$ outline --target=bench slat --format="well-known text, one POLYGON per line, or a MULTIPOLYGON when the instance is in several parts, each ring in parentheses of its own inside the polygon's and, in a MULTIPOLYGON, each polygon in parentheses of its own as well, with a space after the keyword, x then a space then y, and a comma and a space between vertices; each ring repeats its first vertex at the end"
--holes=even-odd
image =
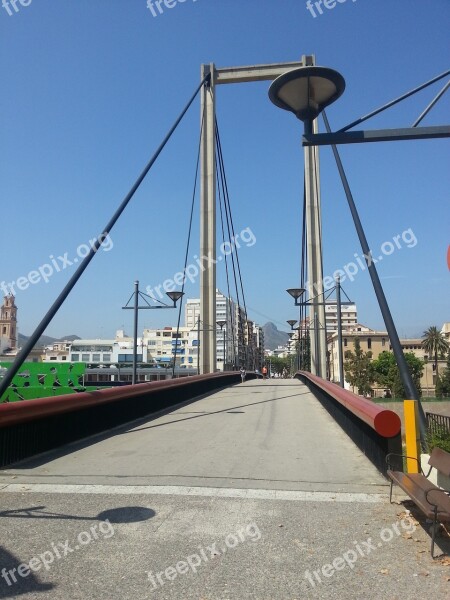
MULTIPOLYGON (((398 471, 387 471, 388 476, 404 490, 428 518, 434 519, 434 510, 433 505, 428 502, 425 495, 428 490, 440 490, 434 484, 430 482, 422 474, 408 474, 398 471)), ((450 522, 450 497, 440 492, 435 494, 429 495, 432 501, 436 503, 438 507, 437 519, 441 522, 450 522)))

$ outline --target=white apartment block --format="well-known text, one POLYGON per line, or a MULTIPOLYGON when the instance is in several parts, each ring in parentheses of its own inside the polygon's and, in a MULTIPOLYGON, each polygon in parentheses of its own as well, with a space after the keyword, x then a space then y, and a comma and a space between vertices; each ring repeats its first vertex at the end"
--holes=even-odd
MULTIPOLYGON (((232 349, 236 347, 236 343, 232 336, 233 326, 236 320, 236 303, 231 299, 226 297, 220 290, 216 290, 216 322, 225 321, 223 327, 217 327, 216 336, 216 343, 217 365, 218 370, 227 370, 232 368, 233 359, 234 353, 232 349)), ((187 299, 185 306, 185 327, 198 332, 199 327, 201 330, 203 326, 200 320, 200 299, 187 299)))
MULTIPOLYGON (((357 308, 355 303, 341 303, 341 314, 342 332, 349 331, 358 326, 357 315, 357 308)), ((331 334, 338 331, 337 322, 337 303, 334 301, 326 301, 325 307, 326 323, 327 334, 331 334)))
POLYGON ((143 336, 144 345, 147 349, 147 354, 149 362, 154 362, 162 366, 166 366, 172 364, 174 355, 176 352, 176 366, 183 368, 198 368, 198 348, 197 329, 188 327, 180 327, 177 334, 177 327, 166 327, 162 329, 144 329, 143 336))

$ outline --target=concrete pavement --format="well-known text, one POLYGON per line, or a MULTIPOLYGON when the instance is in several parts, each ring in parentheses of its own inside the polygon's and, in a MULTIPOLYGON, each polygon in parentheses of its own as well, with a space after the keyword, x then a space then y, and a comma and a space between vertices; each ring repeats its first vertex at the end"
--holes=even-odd
POLYGON ((228 388, 155 419, 142 421, 22 463, 0 473, 0 568, 7 577, 0 577, 0 598, 14 597, 51 599, 82 598, 146 598, 215 600, 321 598, 448 598, 450 569, 429 557, 429 537, 406 516, 402 506, 387 503, 387 483, 302 384, 293 380, 265 381, 257 380, 228 388), (22 563, 21 573, 26 573, 32 559, 39 559, 23 578, 14 570, 15 582, 8 573, 22 563))

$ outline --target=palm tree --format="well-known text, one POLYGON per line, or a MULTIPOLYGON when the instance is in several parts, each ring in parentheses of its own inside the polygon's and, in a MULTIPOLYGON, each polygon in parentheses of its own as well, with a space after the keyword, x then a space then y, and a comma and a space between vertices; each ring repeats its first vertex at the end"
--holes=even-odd
POLYGON ((449 351, 449 344, 446 340, 444 336, 438 329, 436 326, 431 326, 424 332, 422 338, 423 338, 422 345, 425 351, 434 356, 434 362, 435 366, 436 378, 438 377, 438 355, 445 353, 449 351))

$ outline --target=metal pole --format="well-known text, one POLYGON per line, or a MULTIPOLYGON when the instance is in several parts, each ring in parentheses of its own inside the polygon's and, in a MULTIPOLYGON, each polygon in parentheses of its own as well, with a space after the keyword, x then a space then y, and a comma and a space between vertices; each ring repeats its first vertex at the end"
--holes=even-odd
POLYGON ((316 364, 312 361, 312 367, 314 364, 317 373, 318 368, 317 362, 319 359, 319 347, 318 326, 318 320, 317 313, 314 313, 314 331, 315 335, 314 336, 315 358, 316 364))
POLYGON ((339 275, 336 279, 336 289, 337 311, 338 342, 338 350, 339 372, 339 378, 340 386, 344 388, 344 379, 343 356, 342 333, 342 325, 341 302, 341 291, 340 278, 339 275))
MULTIPOLYGON (((408 399, 416 400, 418 404, 418 409, 421 440, 424 446, 426 445, 427 428, 425 415, 419 397, 417 390, 410 373, 405 359, 398 335, 372 256, 359 216, 338 151, 335 145, 331 145, 349 206, 367 265, 374 289, 389 337, 399 370, 400 374, 408 399)), ((322 112, 327 132, 331 132, 328 120, 325 111, 322 112)))
POLYGON ((222 329, 223 333, 223 372, 225 372, 226 362, 226 329, 222 329))
POLYGON ((132 384, 136 384, 137 378, 137 346, 138 324, 138 316, 139 286, 139 281, 135 281, 134 288, 134 314, 133 353, 133 365, 132 380, 132 384))
MULTIPOLYGON (((312 299, 310 311, 310 318, 317 313, 321 322, 325 322, 325 307, 319 302, 323 291, 322 247, 321 238, 321 220, 320 197, 318 175, 318 150, 314 147, 305 147, 305 171, 306 213, 307 259, 308 267, 309 295, 312 299)), ((314 338, 312 346, 314 356, 312 362, 313 374, 326 378, 326 341, 325 330, 314 329, 313 334, 314 338), (315 337, 319 338, 316 343, 315 337)), ((313 122, 306 120, 304 124, 305 136, 309 133, 316 133, 318 129, 317 120, 313 122)))
POLYGON ((419 124, 423 119, 429 112, 442 96, 450 86, 450 80, 449 80, 444 87, 436 96, 430 103, 417 119, 412 126, 413 127, 417 127, 419 124))
POLYGON ((348 125, 340 129, 339 132, 344 132, 348 130, 370 118, 391 107, 425 88, 450 74, 450 70, 447 70, 438 76, 425 83, 395 99, 366 115, 354 121, 348 125))
POLYGON ((199 376, 200 372, 200 316, 198 316, 197 329, 197 373, 199 376))

